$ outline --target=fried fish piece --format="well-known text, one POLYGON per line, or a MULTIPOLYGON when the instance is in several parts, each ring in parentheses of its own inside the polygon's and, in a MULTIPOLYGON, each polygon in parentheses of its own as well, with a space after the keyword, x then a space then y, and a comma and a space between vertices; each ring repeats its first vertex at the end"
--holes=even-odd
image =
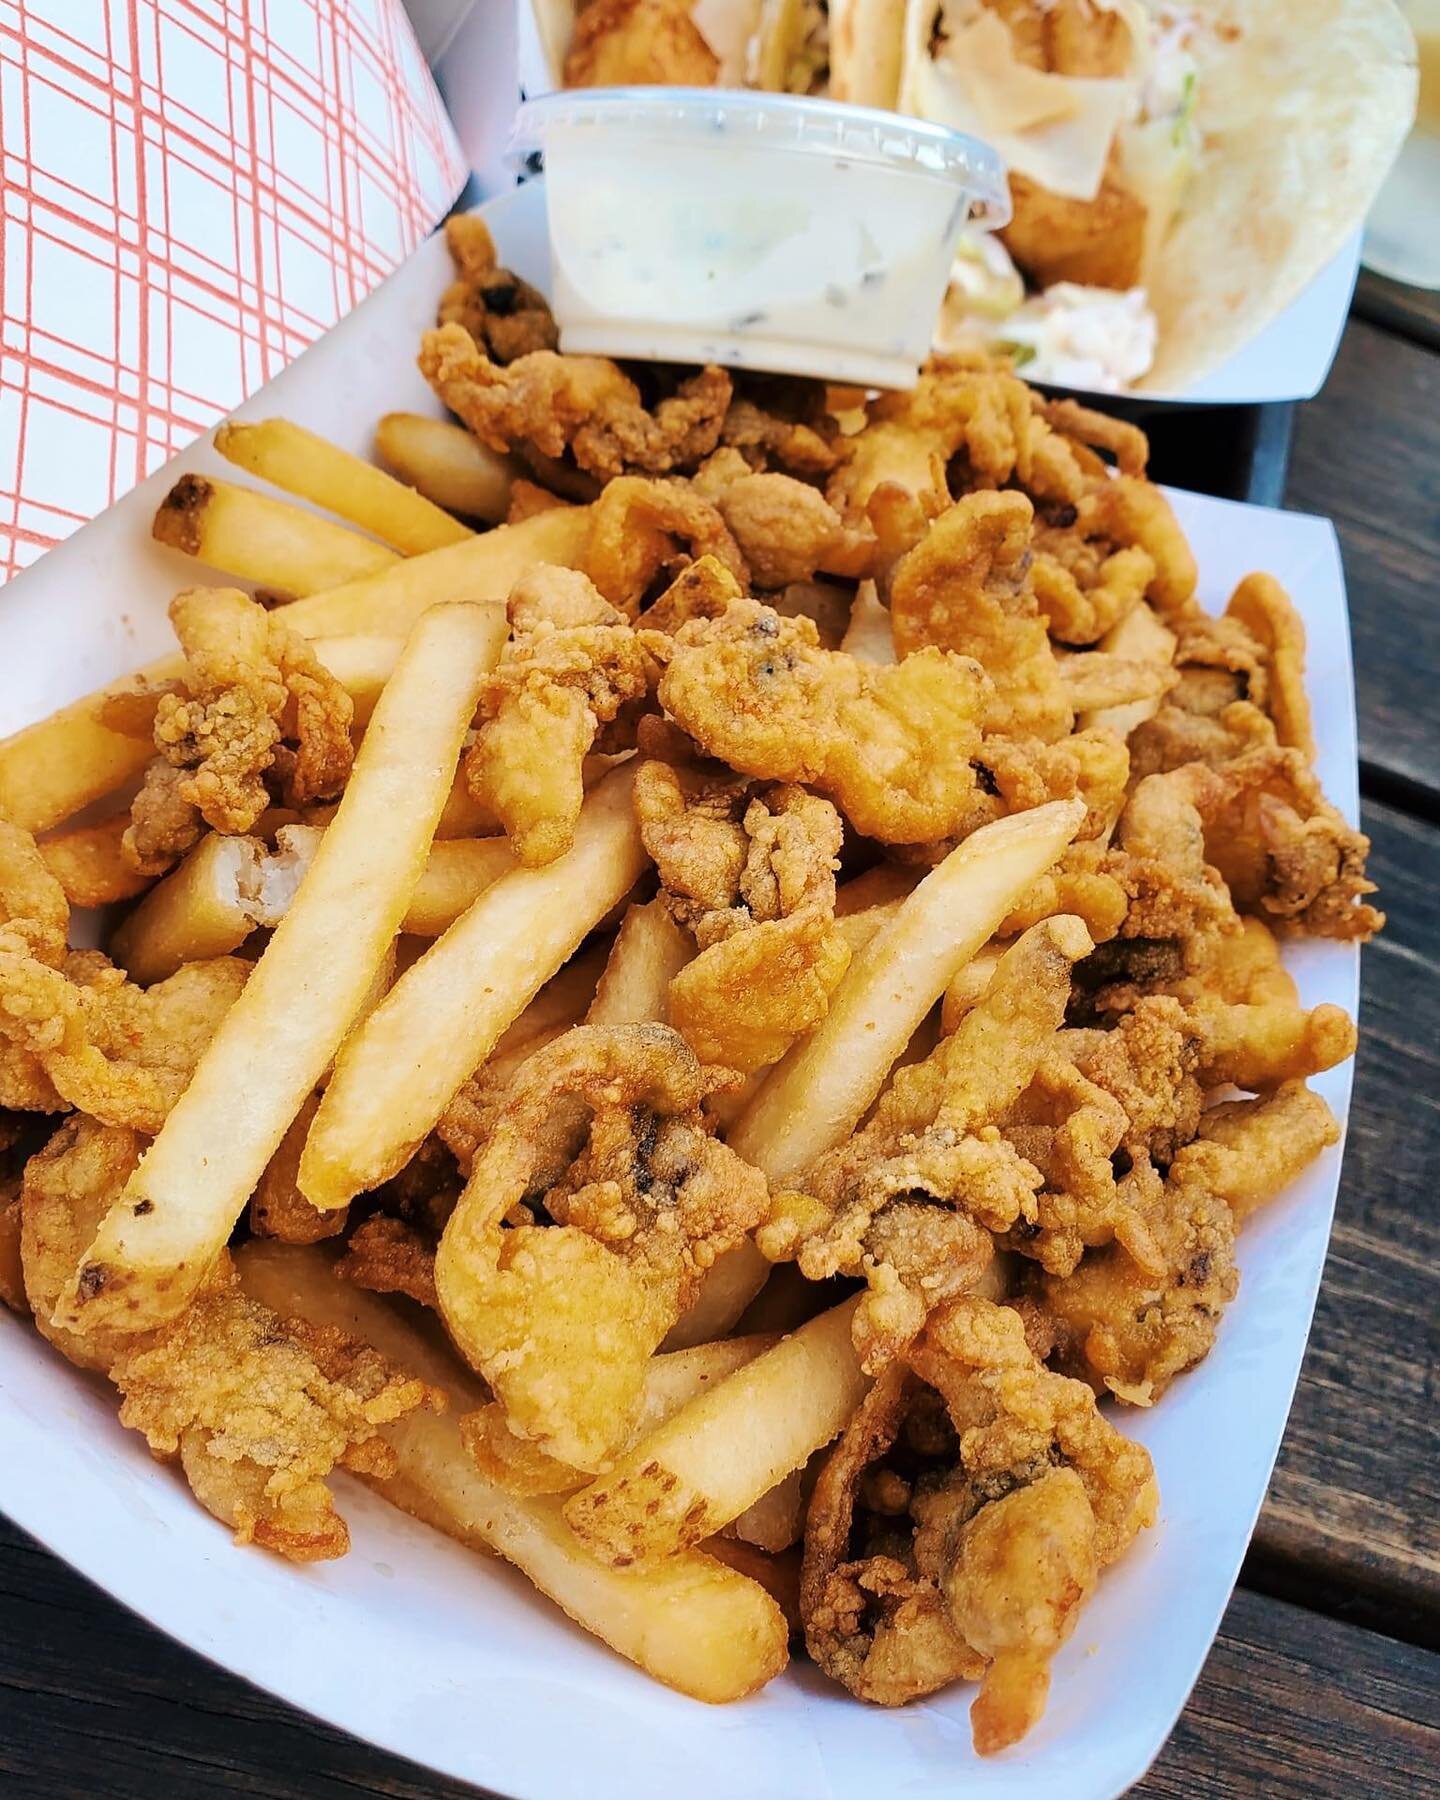
POLYGON ((444 222, 445 241, 456 267, 456 278, 443 294, 437 313, 437 325, 456 323, 466 330, 478 346, 496 362, 505 365, 535 350, 555 350, 558 342, 557 329, 547 300, 536 288, 500 265, 486 221, 476 214, 454 214, 444 222))
POLYGON ((657 690, 664 710, 710 754, 749 775, 811 785, 832 798, 856 829, 885 843, 919 843, 943 837, 963 824, 976 779, 971 763, 980 745, 979 721, 992 690, 975 662, 935 649, 922 650, 891 667, 864 664, 843 653, 820 650, 815 625, 806 618, 785 619, 755 600, 734 601, 718 620, 691 620, 670 639, 647 633, 646 644, 665 667, 657 690))
POLYGON ((624 473, 665 474, 693 469, 715 449, 733 392, 729 374, 709 366, 682 380, 675 391, 647 410, 636 383, 612 360, 536 350, 503 367, 484 354, 463 327, 451 322, 424 333, 418 361, 422 372, 440 398, 480 440, 499 452, 529 446, 545 457, 560 458, 569 450, 580 468, 606 480, 624 473))
POLYGON ((590 0, 576 15, 573 36, 562 67, 565 87, 603 87, 649 85, 706 87, 716 84, 720 61, 692 18, 687 0, 590 0))
POLYGON ((138 1133, 81 1116, 66 1124, 26 1168, 22 1199, 22 1256, 27 1294, 40 1330, 74 1363, 107 1375, 122 1393, 121 1424, 141 1432, 158 1457, 178 1459, 198 1501, 235 1531, 237 1542, 255 1542, 299 1562, 339 1556, 348 1548, 348 1533, 326 1481, 339 1465, 382 1476, 393 1471, 393 1455, 378 1434, 383 1426, 425 1404, 438 1408, 440 1397, 340 1331, 282 1319, 243 1294, 225 1253, 181 1318, 160 1330, 137 1334, 69 1331, 51 1326, 49 1316, 94 1230, 137 1163, 145 1142, 138 1133))
POLYGON ((464 761, 465 780, 473 797, 494 811, 520 864, 534 868, 552 862, 570 848, 584 798, 583 764, 602 726, 612 724, 623 707, 643 699, 652 683, 654 669, 624 615, 604 600, 588 577, 577 571, 539 564, 514 583, 506 606, 513 635, 481 693, 478 734, 464 761))
POLYGON ((160 762, 151 765, 132 807, 132 821, 122 840, 122 855, 140 874, 159 875, 196 843, 206 826, 230 834, 249 832, 272 801, 271 785, 286 806, 297 808, 338 795, 347 780, 353 759, 353 702, 337 679, 319 662, 310 644, 284 624, 283 609, 271 613, 236 589, 190 589, 176 596, 168 610, 187 661, 180 684, 160 696, 153 729, 160 762))

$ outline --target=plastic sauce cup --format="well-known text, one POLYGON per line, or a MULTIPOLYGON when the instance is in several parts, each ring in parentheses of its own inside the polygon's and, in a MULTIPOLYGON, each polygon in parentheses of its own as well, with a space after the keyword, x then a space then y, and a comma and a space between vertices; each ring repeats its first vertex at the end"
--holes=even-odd
POLYGON ((553 278, 552 302, 563 350, 641 359, 722 364, 884 387, 911 386, 928 352, 959 233, 967 223, 998 227, 1010 217, 1003 165, 988 145, 945 128, 874 109, 779 95, 699 89, 629 88, 557 92, 521 106, 511 144, 518 156, 543 151, 553 278))

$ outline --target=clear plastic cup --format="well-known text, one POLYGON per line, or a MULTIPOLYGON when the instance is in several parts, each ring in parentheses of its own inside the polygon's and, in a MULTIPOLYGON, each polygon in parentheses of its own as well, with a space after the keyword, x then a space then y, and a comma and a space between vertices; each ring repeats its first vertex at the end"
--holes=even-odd
POLYGON ((942 127, 874 109, 771 94, 694 89, 631 88, 557 92, 521 106, 511 144, 517 155, 543 151, 553 271, 552 301, 564 350, 655 360, 716 363, 884 387, 911 385, 928 351, 959 234, 966 225, 998 226, 1010 216, 1002 162, 986 144, 942 127))

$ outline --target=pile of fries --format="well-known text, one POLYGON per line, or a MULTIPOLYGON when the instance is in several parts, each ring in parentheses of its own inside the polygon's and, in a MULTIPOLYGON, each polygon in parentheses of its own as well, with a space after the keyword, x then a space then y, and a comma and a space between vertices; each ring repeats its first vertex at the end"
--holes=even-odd
POLYGON ((1114 1424, 1205 1356, 1236 1287, 1236 1229, 1339 1135, 1306 1079, 1353 1052, 1354 1025, 1334 1006, 1304 1011, 1279 956, 1285 934, 1369 935, 1365 850, 1314 782, 1299 619, 1273 580, 1250 576, 1216 620, 1195 603, 1195 564, 1130 427, 1033 394, 1004 366, 941 360, 912 394, 875 397, 704 370, 646 375, 548 348, 539 296, 516 301, 471 220, 453 227, 462 273, 420 363, 463 424, 402 415, 380 421, 375 466, 284 420, 222 427, 220 455, 283 493, 187 475, 160 506, 154 535, 240 586, 190 586, 171 605, 180 652, 0 743, 0 1089, 11 1173, 0 1191, 0 1293, 70 1359, 116 1384, 122 1415, 241 1539, 301 1561, 349 1547, 327 1478, 342 1466, 436 1529, 507 1557, 574 1620, 665 1683, 709 1702, 743 1697, 783 1669, 792 1637, 854 1694, 887 1705, 973 1679, 976 1748, 1002 1750, 1040 1717, 1052 1660, 1101 1574, 1156 1517, 1150 1458, 1114 1424), (70 908, 106 907, 106 952, 70 948, 70 908), (486 305, 540 333, 499 359, 486 305))

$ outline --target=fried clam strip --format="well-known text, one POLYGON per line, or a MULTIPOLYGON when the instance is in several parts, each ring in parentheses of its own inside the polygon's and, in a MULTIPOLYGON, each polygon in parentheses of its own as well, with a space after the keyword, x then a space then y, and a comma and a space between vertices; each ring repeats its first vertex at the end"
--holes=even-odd
POLYGON ((764 786, 715 772, 649 760, 637 772, 634 796, 641 837, 660 874, 662 897, 674 918, 693 932, 701 953, 675 976, 669 991, 669 1018, 702 1061, 749 1073, 778 1060, 798 1037, 821 1021, 850 960, 850 948, 835 923, 835 871, 844 829, 832 804, 791 783, 764 786))
POLYGON ((445 242, 455 264, 456 278, 442 296, 437 312, 437 324, 457 324, 467 331, 478 347, 501 365, 533 351, 556 349, 557 329, 547 301, 537 289, 500 265, 491 234, 483 219, 473 214, 456 214, 444 223, 445 242))
POLYGON ((174 1318, 198 1290, 286 1131, 329 1067, 344 1036, 368 1003, 420 875, 485 672, 500 652, 493 610, 456 603, 433 608, 416 625, 376 709, 343 799, 289 908, 134 1175, 102 1223, 62 1301, 67 1323, 95 1322, 149 1328, 174 1318))
POLYGON ((582 766, 602 726, 613 724, 624 705, 642 700, 653 680, 652 668, 636 634, 583 573, 540 564, 516 582, 506 607, 513 635, 481 694, 479 733, 465 760, 465 779, 473 796, 494 811, 520 864, 535 868, 553 861, 571 847, 585 792, 582 766))
POLYGON ((915 1561, 931 1564, 957 1632, 989 1662, 971 1714, 976 1751, 989 1755, 1019 1740, 1041 1716, 1048 1691, 1050 1662, 1071 1631, 1098 1578, 1156 1518, 1158 1495, 1149 1454, 1114 1430, 1083 1383, 1050 1372, 1029 1351, 1020 1315, 1008 1308, 968 1296, 951 1302, 934 1315, 907 1360, 941 1394, 960 1439, 958 1467, 953 1482, 911 1501, 918 1522, 915 1561))
POLYGON ((842 443, 844 459, 827 484, 826 498, 847 523, 863 521, 869 501, 882 484, 892 484, 914 495, 924 513, 932 514, 948 504, 947 465, 961 457, 967 484, 979 487, 1017 486, 1036 497, 1075 505, 1104 465, 1059 433, 1045 419, 1041 402, 1004 363, 956 356, 931 358, 914 389, 881 396, 869 404, 864 429, 842 443))
POLYGON ((710 500, 685 481, 655 479, 630 475, 610 479, 590 509, 590 531, 581 565, 606 599, 633 617, 659 576, 682 567, 687 560, 711 556, 742 586, 748 585, 749 574, 744 556, 722 514, 710 500))
POLYGON ((562 68, 565 87, 602 87, 644 85, 714 86, 719 74, 719 60, 681 0, 594 0, 579 13, 562 68))
POLYGON ((715 504, 734 537, 758 587, 778 590, 792 583, 810 581, 820 570, 846 576, 867 573, 874 553, 868 532, 862 535, 847 527, 819 489, 793 476, 778 471, 755 471, 740 450, 723 445, 701 466, 691 482, 695 492, 715 504))
POLYGON ((1235 1234, 1249 1212, 1280 1192, 1326 1148, 1338 1142, 1339 1128, 1325 1101, 1299 1081, 1289 1081, 1268 1096, 1216 1105, 1202 1116, 1196 1137, 1176 1153, 1163 1182, 1146 1166, 1143 1217, 1163 1259, 1159 1269, 1142 1269, 1120 1243, 1089 1252, 1070 1275, 1041 1277, 1034 1287, 1041 1313, 1040 1329, 1065 1369, 1104 1387, 1128 1404, 1152 1405, 1176 1376, 1201 1361, 1214 1344, 1221 1316, 1239 1286, 1234 1253, 1235 1234))
POLYGON ((737 1244, 764 1214, 768 1198, 765 1178, 707 1135, 699 1110, 707 1087, 701 1066, 676 1032, 660 1025, 581 1026, 537 1053, 522 1067, 444 1233, 435 1264, 441 1312, 465 1358, 488 1378, 514 1429, 560 1459, 593 1470, 628 1429, 638 1406, 645 1365, 717 1256, 737 1244), (534 1146, 558 1097, 577 1094, 593 1109, 588 1143, 574 1164, 542 1197, 549 1226, 513 1212, 533 1189, 534 1146))
POLYGON ((671 638, 647 632, 643 640, 665 667, 658 690, 663 707, 706 751, 747 775, 811 785, 832 798, 859 831, 888 843, 917 843, 946 837, 965 819, 976 780, 972 761, 980 746, 979 724, 991 686, 978 664, 936 649, 921 650, 895 666, 881 667, 819 648, 815 624, 806 618, 786 619, 754 600, 739 600, 715 620, 691 620, 671 638))
POLYGON ((788 1630, 779 1608, 760 1586, 701 1552, 691 1550, 645 1570, 614 1571, 597 1564, 566 1526, 556 1498, 517 1498, 480 1474, 460 1443, 459 1419, 485 1402, 484 1390, 443 1343, 384 1302, 335 1279, 323 1251, 267 1244, 241 1245, 236 1258, 246 1290, 282 1315, 341 1327, 443 1391, 451 1404, 442 1416, 418 1410, 384 1430, 399 1465, 390 1477, 364 1476, 392 1504, 471 1548, 492 1551, 508 1560, 575 1622, 665 1684, 698 1699, 721 1704, 753 1692, 784 1669, 788 1630))
POLYGON ((914 1339, 934 1305, 981 1282, 993 1255, 992 1233, 1041 1229, 1039 1172, 995 1126, 1029 1088, 1065 1017, 1073 965, 1093 948, 1080 920, 1063 915, 1030 928, 1001 959, 985 991, 954 1032, 924 1061, 898 1070, 870 1120, 850 1141, 820 1158, 803 1181, 803 1192, 778 1195, 756 1242, 772 1260, 796 1259, 806 1278, 819 1281, 838 1274, 864 1275, 869 1289, 855 1315, 855 1344, 867 1372, 878 1372, 914 1339))
POLYGON ((719 368, 704 368, 681 382, 676 391, 647 410, 638 386, 616 363, 600 357, 563 355, 539 349, 502 366, 487 357, 464 327, 452 321, 424 334, 418 359, 420 369, 440 399, 484 442, 497 452, 527 446, 547 457, 559 458, 570 451, 579 467, 605 480, 630 472, 665 474, 694 468, 716 448, 732 392, 731 378, 719 368))
POLYGON ((114 1125, 155 1133, 187 1084, 208 1041, 244 985, 249 966, 230 957, 192 964, 146 992, 136 987, 99 952, 67 950, 69 910, 58 882, 50 873, 28 833, 0 821, 0 1067, 0 1105, 22 1111, 58 1112, 76 1107, 114 1125))
POLYGON ((349 1535, 326 1481, 333 1468, 344 1467, 378 1479, 395 1473, 395 1456, 379 1435, 383 1427, 422 1407, 442 1405, 442 1396, 340 1330, 282 1318, 242 1293, 228 1257, 220 1258, 188 1308, 170 1325, 142 1333, 56 1327, 50 1318, 90 1237, 138 1164, 144 1140, 135 1132, 81 1117, 67 1123, 27 1165, 22 1196, 21 1250, 26 1290, 38 1327, 73 1363, 106 1374, 122 1393, 121 1424, 141 1432, 158 1457, 177 1459, 199 1503, 233 1530, 239 1543, 254 1542, 298 1562, 337 1557, 349 1548, 349 1535))
POLYGON ((248 832, 271 802, 271 783, 287 807, 337 795, 348 777, 353 757, 350 729, 355 706, 341 684, 320 662, 310 644, 283 624, 283 613, 270 613, 236 589, 191 589, 175 597, 169 614, 185 655, 185 671, 176 690, 162 694, 154 717, 154 741, 160 757, 148 767, 121 847, 130 864, 142 874, 161 875, 198 840, 205 826, 227 833, 248 832))

